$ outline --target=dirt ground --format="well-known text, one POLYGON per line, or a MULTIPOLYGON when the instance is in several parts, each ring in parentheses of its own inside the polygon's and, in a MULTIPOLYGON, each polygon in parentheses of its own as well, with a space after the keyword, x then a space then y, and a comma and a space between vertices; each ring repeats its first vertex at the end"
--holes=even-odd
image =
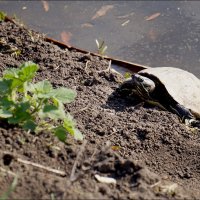
POLYGON ((14 199, 142 199, 200 199, 200 130, 191 129, 181 123, 176 115, 147 105, 140 104, 136 98, 119 94, 117 89, 122 76, 105 71, 109 64, 107 60, 67 49, 62 49, 55 45, 45 41, 43 35, 10 22, 0 22, 0 39, 5 42, 0 44, 0 71, 10 67, 17 67, 25 61, 32 61, 41 66, 36 78, 40 80, 48 79, 55 87, 64 86, 77 90, 77 98, 73 103, 66 105, 66 110, 74 116, 78 127, 84 135, 84 142, 76 141, 69 135, 66 144, 58 141, 52 134, 44 133, 37 135, 26 132, 18 128, 1 123, 0 130, 0 196, 9 188, 15 176, 18 176, 17 184, 10 197, 14 199), (104 183, 97 180, 96 175, 115 178, 116 183, 104 183), (15 48, 19 49, 22 53, 17 56, 8 50, 15 48))

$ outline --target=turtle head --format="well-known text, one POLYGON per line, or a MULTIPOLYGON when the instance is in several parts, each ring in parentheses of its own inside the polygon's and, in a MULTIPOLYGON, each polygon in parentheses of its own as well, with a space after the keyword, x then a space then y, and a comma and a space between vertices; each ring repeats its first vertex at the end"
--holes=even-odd
POLYGON ((132 80, 132 85, 133 83, 134 87, 142 89, 140 90, 144 89, 147 93, 149 93, 153 92, 155 88, 155 84, 154 81, 151 80, 151 79, 141 75, 137 74, 133 74, 131 78, 132 80))
POLYGON ((149 94, 154 91, 155 87, 155 83, 150 79, 144 76, 140 75, 136 73, 129 78, 124 81, 120 87, 120 89, 124 90, 130 90, 135 94, 143 99, 147 99, 149 98, 149 94))

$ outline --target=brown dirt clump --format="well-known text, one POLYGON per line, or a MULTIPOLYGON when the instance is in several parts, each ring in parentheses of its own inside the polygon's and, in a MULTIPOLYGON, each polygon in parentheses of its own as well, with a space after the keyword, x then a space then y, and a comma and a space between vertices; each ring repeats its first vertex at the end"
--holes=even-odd
POLYGON ((16 189, 11 193, 11 198, 20 199, 109 199, 178 199, 182 198, 191 199, 200 199, 200 170, 199 166, 200 154, 200 131, 190 129, 180 122, 177 116, 167 111, 162 111, 157 108, 141 104, 135 98, 122 95, 118 93, 119 80, 124 78, 111 72, 103 71, 108 68, 109 62, 102 58, 59 47, 44 40, 44 36, 36 32, 10 22, 0 22, 0 48, 0 71, 12 67, 17 67, 25 61, 33 61, 41 67, 35 79, 40 80, 48 79, 56 87, 65 86, 77 90, 77 98, 73 103, 66 105, 66 110, 72 114, 77 122, 77 126, 85 136, 85 140, 79 143, 69 136, 66 144, 60 142, 50 134, 46 133, 36 135, 24 131, 18 128, 1 123, 0 134, 0 167, 1 172, 0 181, 0 188, 1 194, 6 191, 12 182, 15 174, 19 174, 16 189), (98 182, 95 177, 96 174, 106 177, 112 177, 116 179, 116 183, 109 184, 98 182), (48 167, 59 170, 65 174, 59 174, 52 171, 48 171, 48 167), (14 55, 13 48, 21 51, 20 55, 14 55), (28 161, 37 165, 32 165, 23 161, 28 161))

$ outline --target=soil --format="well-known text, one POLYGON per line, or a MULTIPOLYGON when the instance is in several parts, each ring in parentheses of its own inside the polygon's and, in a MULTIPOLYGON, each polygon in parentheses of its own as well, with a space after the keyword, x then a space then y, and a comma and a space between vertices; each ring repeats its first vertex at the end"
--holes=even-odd
POLYGON ((108 70, 109 62, 103 58, 82 53, 67 48, 63 49, 51 43, 44 40, 44 35, 11 22, 0 22, 0 37, 1 41, 0 48, 0 71, 13 67, 17 67, 25 61, 33 61, 40 66, 36 79, 41 80, 48 79, 56 87, 63 86, 77 90, 77 96, 74 102, 66 105, 66 110, 72 114, 79 129, 84 135, 84 141, 76 141, 69 135, 65 144, 59 141, 52 135, 46 132, 37 135, 33 133, 26 132, 19 128, 1 123, 0 132, 0 195, 7 191, 17 174, 18 178, 16 186, 10 195, 11 199, 181 199, 200 199, 200 130, 192 129, 181 123, 177 116, 167 111, 163 111, 156 107, 151 107, 140 102, 135 97, 122 94, 117 90, 123 77, 108 70), (114 178, 117 182, 111 183, 100 182, 95 175, 114 178), (18 55, 10 51, 15 48, 22 52, 18 55), (57 171, 49 170, 49 168, 59 170, 57 171))

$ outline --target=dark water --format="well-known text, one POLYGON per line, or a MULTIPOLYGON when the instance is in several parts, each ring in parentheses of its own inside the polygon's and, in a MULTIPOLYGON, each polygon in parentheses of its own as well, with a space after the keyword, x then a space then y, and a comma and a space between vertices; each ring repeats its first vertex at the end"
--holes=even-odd
POLYGON ((49 10, 46 13, 42 1, 0 1, 0 10, 4 11, 11 16, 14 14, 20 19, 29 27, 33 29, 46 34, 54 39, 61 40, 61 33, 65 32, 64 36, 72 46, 78 47, 86 50, 95 52, 97 49, 95 39, 104 40, 108 48, 106 54, 112 56, 129 61, 154 67, 161 66, 173 66, 183 68, 193 73, 200 78, 200 2, 196 1, 48 1, 49 10), (103 16, 92 19, 95 14, 101 7, 106 5, 110 5, 109 9, 103 16), (148 21, 144 17, 151 16, 156 13, 161 14, 153 19, 148 21))

